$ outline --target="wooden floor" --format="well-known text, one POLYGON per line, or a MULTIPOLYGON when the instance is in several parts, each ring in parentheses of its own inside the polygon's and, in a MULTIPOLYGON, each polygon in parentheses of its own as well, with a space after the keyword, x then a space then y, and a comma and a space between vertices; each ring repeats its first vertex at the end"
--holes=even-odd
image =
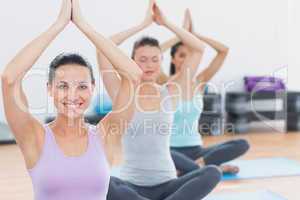
MULTIPOLYGON (((250 142, 251 146, 249 153, 240 159, 249 159, 271 157, 285 157, 300 161, 300 133, 278 134, 262 133, 260 134, 252 134, 240 136, 232 136, 210 137, 205 138, 206 145, 214 144, 220 142, 230 139, 237 138, 245 138, 250 142)), ((22 157, 16 145, 5 145, 0 147, 0 200, 29 200, 33 199, 32 189, 30 180, 26 171, 22 157)), ((214 191, 214 193, 219 193, 233 191, 252 191, 266 189, 282 195, 284 197, 289 200, 296 200, 300 199, 298 192, 300 184, 300 176, 298 177, 276 178, 267 179, 221 182, 214 191)), ((258 169, 261 166, 257 166, 258 169)))

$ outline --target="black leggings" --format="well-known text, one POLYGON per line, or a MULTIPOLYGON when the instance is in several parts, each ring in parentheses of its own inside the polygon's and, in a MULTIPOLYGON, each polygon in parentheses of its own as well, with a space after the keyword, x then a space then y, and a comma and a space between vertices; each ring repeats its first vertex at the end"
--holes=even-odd
POLYGON ((241 139, 237 140, 233 140, 223 143, 211 146, 207 148, 204 148, 200 146, 186 147, 175 148, 171 148, 171 152, 176 168, 181 174, 185 174, 195 170, 199 168, 199 167, 194 161, 200 158, 203 158, 206 165, 216 165, 218 166, 224 163, 235 159, 241 156, 247 152, 249 148, 249 144, 246 140, 241 139))
POLYGON ((111 177, 107 199, 108 200, 187 200, 198 200, 202 199, 211 192, 220 181, 221 177, 221 173, 216 167, 212 166, 208 166, 201 169, 196 170, 188 174, 162 184, 154 186, 137 186, 125 181, 123 181, 115 177, 111 177))

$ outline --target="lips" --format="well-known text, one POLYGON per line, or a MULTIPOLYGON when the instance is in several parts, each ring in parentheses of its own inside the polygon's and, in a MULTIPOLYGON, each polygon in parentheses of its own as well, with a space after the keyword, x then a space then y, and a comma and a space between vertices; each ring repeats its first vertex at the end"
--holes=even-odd
POLYGON ((153 71, 146 71, 145 74, 147 75, 151 75, 155 72, 153 71))
POLYGON ((83 103, 68 103, 64 102, 63 104, 66 108, 71 109, 77 109, 81 107, 82 104, 83 106, 83 103))

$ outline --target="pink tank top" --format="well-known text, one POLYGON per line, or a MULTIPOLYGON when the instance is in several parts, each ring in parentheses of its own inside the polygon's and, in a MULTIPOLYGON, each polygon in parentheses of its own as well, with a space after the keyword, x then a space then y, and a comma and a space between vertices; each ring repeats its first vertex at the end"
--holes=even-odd
POLYGON ((109 166, 105 153, 95 127, 90 126, 88 133, 88 146, 86 151, 83 155, 76 157, 69 157, 64 155, 64 154, 57 144, 53 133, 49 126, 45 124, 45 143, 39 160, 33 169, 29 170, 33 185, 35 200, 67 200, 65 199, 74 200, 105 200, 107 195, 110 175, 109 166))

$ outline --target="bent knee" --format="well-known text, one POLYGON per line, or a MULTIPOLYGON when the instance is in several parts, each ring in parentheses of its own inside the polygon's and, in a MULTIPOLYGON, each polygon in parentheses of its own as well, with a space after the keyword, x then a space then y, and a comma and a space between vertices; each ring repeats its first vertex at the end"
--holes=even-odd
POLYGON ((239 140, 235 140, 235 142, 239 152, 241 152, 243 154, 247 152, 249 150, 250 146, 249 142, 247 140, 243 139, 237 139, 239 140))
POLYGON ((206 172, 204 172, 207 177, 209 177, 210 182, 214 183, 215 184, 221 181, 222 176, 222 172, 217 166, 213 165, 209 165, 201 169, 205 171, 206 172))

